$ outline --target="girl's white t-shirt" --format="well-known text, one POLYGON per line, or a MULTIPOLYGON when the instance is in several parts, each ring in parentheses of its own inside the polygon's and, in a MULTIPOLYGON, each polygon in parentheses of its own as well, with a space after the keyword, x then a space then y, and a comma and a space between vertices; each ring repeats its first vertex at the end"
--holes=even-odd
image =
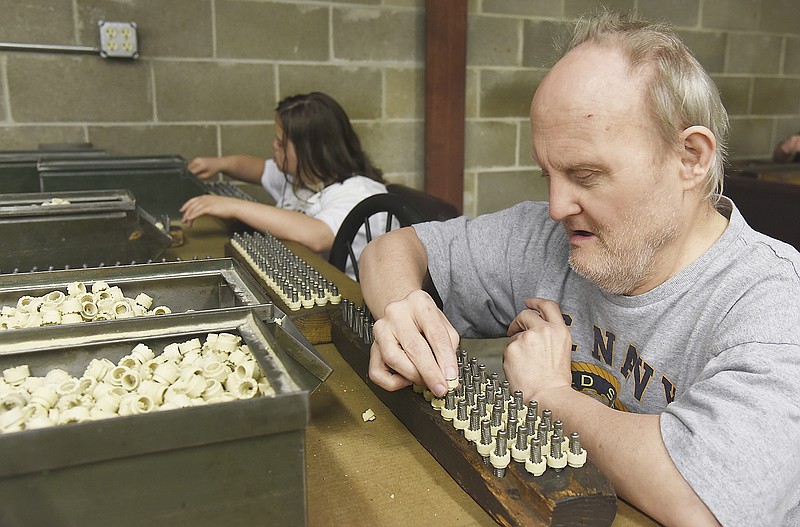
MULTIPOLYGON (((301 212, 324 222, 328 225, 335 236, 349 212, 359 203, 366 198, 373 195, 387 192, 385 185, 364 176, 353 176, 340 183, 334 183, 317 192, 306 189, 300 189, 295 193, 291 184, 272 159, 267 159, 261 179, 262 186, 275 199, 277 207, 301 212)), ((363 228, 353 241, 353 248, 357 259, 367 242, 366 235, 363 228)), ((386 220, 377 215, 370 220, 373 236, 382 231, 386 220)), ((348 262, 347 274, 353 277, 352 264, 348 262)), ((320 255, 327 259, 327 252, 320 255)))

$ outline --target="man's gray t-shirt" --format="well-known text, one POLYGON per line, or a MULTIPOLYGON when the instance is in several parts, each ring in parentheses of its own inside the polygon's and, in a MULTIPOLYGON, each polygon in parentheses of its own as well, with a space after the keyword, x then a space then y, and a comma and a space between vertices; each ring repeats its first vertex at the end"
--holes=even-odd
POLYGON ((573 387, 623 411, 659 414, 662 437, 675 466, 723 525, 800 525, 800 404, 797 399, 800 376, 800 254, 790 246, 753 231, 727 197, 717 207, 731 222, 722 237, 691 265, 651 291, 637 296, 608 295, 568 268, 569 243, 561 225, 550 220, 547 203, 523 203, 503 211, 469 220, 462 218, 413 226, 426 249, 431 276, 444 304, 444 313, 463 337, 504 337, 508 325, 524 307, 524 298, 539 297, 557 301, 570 327, 573 343, 573 387))

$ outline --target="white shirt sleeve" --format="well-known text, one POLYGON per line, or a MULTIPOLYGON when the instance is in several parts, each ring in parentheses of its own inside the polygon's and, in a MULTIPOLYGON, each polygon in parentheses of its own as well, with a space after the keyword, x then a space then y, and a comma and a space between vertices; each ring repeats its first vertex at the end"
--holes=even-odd
POLYGON ((381 183, 362 176, 354 176, 342 182, 331 185, 322 191, 319 202, 319 212, 313 216, 326 223, 335 235, 346 217, 353 208, 364 199, 372 195, 386 192, 385 186, 381 183))
POLYGON ((261 178, 261 184, 266 191, 272 196, 276 203, 280 204, 284 193, 288 185, 285 175, 279 170, 275 162, 271 159, 267 159, 264 168, 261 178))

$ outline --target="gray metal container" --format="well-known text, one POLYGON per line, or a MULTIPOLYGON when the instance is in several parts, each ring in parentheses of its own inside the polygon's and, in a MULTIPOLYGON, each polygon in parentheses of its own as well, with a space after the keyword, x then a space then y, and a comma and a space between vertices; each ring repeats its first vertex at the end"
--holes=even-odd
MULTIPOLYGON (((172 309, 172 314, 147 317, 148 320, 167 318, 186 312, 222 312, 244 308, 255 308, 264 322, 279 323, 279 331, 273 332, 285 351, 322 382, 333 371, 284 312, 276 308, 264 290, 246 269, 237 261, 231 258, 212 259, 114 266, 110 267, 45 271, 0 275, 0 306, 15 306, 22 296, 38 297, 55 290, 65 292, 70 283, 81 282, 88 286, 99 280, 121 288, 126 297, 134 298, 142 292, 153 298, 154 306, 163 305, 172 309)), ((82 324, 94 327, 101 322, 86 322, 82 324)), ((4 341, 6 332, 0 331, 0 342, 4 341)))
POLYGON ((94 158, 108 155, 105 151, 94 149, 50 150, 43 150, 14 151, 0 151, 0 193, 14 193, 37 192, 41 191, 38 168, 39 161, 50 159, 83 159, 94 158))
POLYGON ((52 368, 61 368, 74 375, 80 374, 92 358, 103 357, 115 362, 142 341, 157 351, 167 344, 221 332, 240 334, 276 390, 276 396, 250 399, 8 433, 0 436, 0 526, 137 526, 302 525, 306 524, 305 449, 304 431, 309 419, 309 393, 321 382, 286 352, 278 337, 283 331, 281 324, 263 321, 262 314, 245 307, 226 310, 9 331, 0 335, 0 370, 27 363, 33 375, 43 375, 52 368))
POLYGON ((4 240, 0 263, 0 271, 77 267, 151 260, 160 257, 172 242, 172 238, 156 226, 156 220, 139 206, 132 193, 126 190, 95 190, 91 191, 68 191, 49 193, 0 194, 0 236, 4 240), (68 201, 64 204, 49 204, 56 198, 68 201))
POLYGON ((155 217, 168 216, 172 218, 181 218, 180 207, 190 198, 207 193, 205 185, 187 169, 185 160, 179 156, 109 156, 90 159, 45 159, 38 164, 41 192, 54 192, 72 190, 115 189, 127 189, 131 191, 142 208, 155 217))

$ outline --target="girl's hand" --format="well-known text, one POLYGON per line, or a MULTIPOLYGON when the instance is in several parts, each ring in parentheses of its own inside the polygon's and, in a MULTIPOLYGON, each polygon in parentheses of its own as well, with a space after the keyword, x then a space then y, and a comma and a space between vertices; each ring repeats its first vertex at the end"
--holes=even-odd
POLYGON ((571 386, 571 352, 572 342, 570 332, 564 321, 560 308, 555 302, 539 298, 530 298, 525 300, 525 304, 530 309, 522 311, 510 325, 508 331, 509 343, 504 352, 503 359, 504 373, 513 390, 522 390, 526 401, 535 398, 537 394, 543 391, 571 386))
POLYGON ((181 220, 185 226, 190 227, 195 219, 201 216, 206 215, 214 216, 223 219, 235 219, 237 210, 242 200, 234 198, 206 194, 189 199, 180 209, 182 216, 181 220))
POLYGON ((197 177, 202 180, 207 180, 217 175, 222 170, 220 157, 197 157, 190 162, 187 166, 188 170, 192 172, 197 177))

